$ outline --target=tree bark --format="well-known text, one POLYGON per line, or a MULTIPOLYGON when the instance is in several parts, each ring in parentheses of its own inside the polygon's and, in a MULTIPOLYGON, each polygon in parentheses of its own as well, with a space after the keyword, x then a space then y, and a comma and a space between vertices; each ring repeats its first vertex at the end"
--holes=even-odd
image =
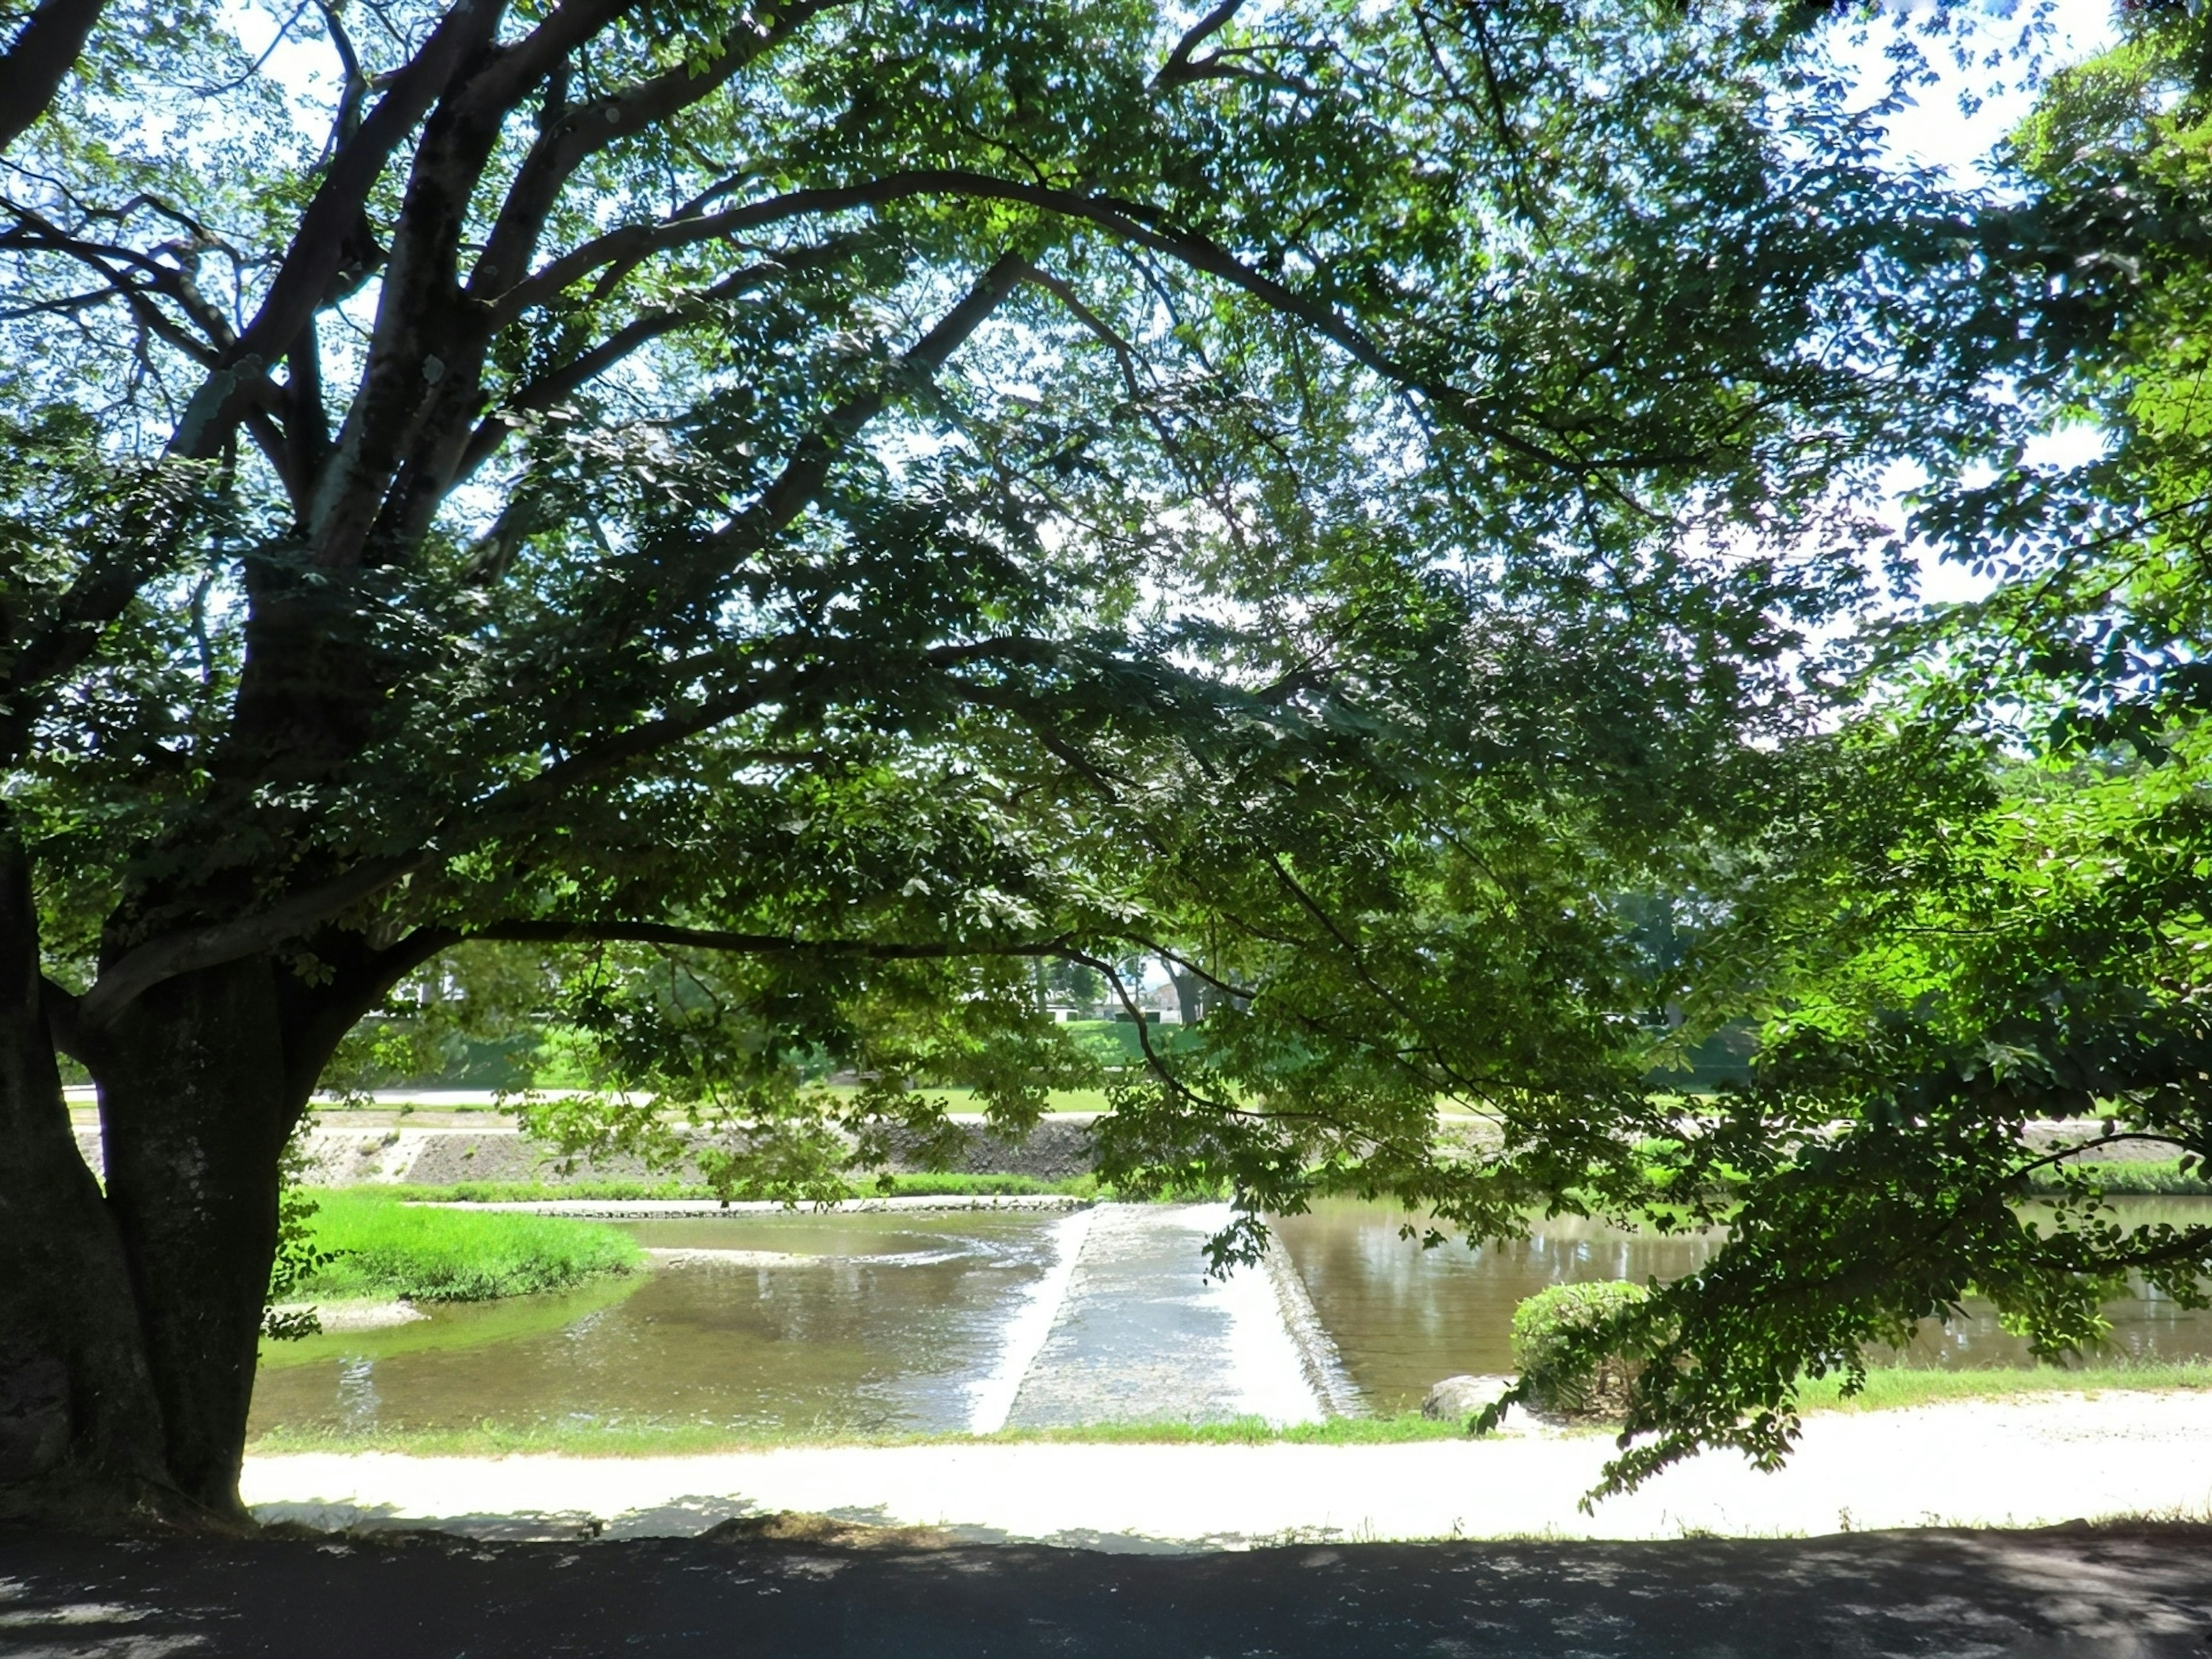
POLYGON ((180 1517, 191 1510, 167 1472, 164 1419, 147 1360, 143 1328, 120 1236, 98 1185, 76 1147, 62 1089, 42 994, 37 923, 25 853, 13 823, 0 808, 0 1517, 95 1525, 180 1517))
POLYGON ((144 1329, 148 1365, 166 1432, 167 1468, 179 1489, 214 1514, 244 1521, 238 1486, 261 1321, 277 1237, 281 1152, 305 1100, 288 1081, 279 975, 289 971, 264 955, 167 979, 143 994, 88 1041, 86 1057, 100 1088, 109 1206, 117 1222, 144 1329))
POLYGON ((82 52, 105 6, 105 0, 42 0, 0 59, 0 151, 3 151, 48 108, 82 52))
POLYGON ((1194 1027, 1204 1018, 1206 1011, 1205 985, 1197 975, 1179 971, 1173 963, 1164 958, 1162 964, 1176 996, 1180 1019, 1184 1027, 1194 1027))

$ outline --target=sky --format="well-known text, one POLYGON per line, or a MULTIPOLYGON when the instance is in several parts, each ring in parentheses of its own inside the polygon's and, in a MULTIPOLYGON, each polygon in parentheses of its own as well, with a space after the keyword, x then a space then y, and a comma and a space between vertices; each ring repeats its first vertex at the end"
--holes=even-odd
MULTIPOLYGON (((1922 91, 1912 106, 1889 122, 1890 145, 1899 157, 1942 167, 1961 186, 1984 183, 1989 176, 1984 164, 1996 145, 2030 112, 2035 88, 2021 85, 2016 70, 2005 88, 1990 96, 1990 70, 1962 71, 1946 59, 1942 83, 1922 91), (1962 91, 1984 94, 1971 115, 1960 106, 1962 91)), ((2051 30, 2046 50, 2048 68, 2063 67, 2094 56, 2116 40, 2110 0, 2054 0, 2048 9, 2051 30)), ((1958 566, 1941 563, 1930 552, 1921 558, 1921 599, 1930 603, 1953 603, 1984 596, 1992 584, 1958 566)), ((2051 433, 2029 447, 2027 459, 2037 464, 2069 465, 2092 458, 2102 446, 2102 436, 2094 428, 2077 427, 2051 433)), ((2026 8, 1991 6, 1982 33, 1993 46, 2016 39, 2026 8)), ((1898 468, 1887 479, 1892 498, 1886 516, 1901 525, 1904 511, 1899 497, 1922 480, 1911 469, 1898 468)), ((1884 76, 1877 39, 1859 53, 1870 96, 1879 92, 1884 76)))

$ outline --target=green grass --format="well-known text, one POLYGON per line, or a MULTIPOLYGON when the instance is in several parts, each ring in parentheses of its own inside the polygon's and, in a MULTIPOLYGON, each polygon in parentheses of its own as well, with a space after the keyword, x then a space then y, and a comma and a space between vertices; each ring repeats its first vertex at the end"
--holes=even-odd
MULTIPOLYGON (((366 1431, 316 1427, 278 1428, 258 1437, 248 1449, 257 1456, 304 1452, 394 1452, 416 1455, 490 1456, 533 1453, 585 1456, 693 1455, 797 1445, 834 1447, 1046 1443, 1237 1445, 1291 1444, 1344 1445, 1405 1443, 1463 1437, 1460 1421, 1436 1421, 1410 1413, 1276 1428, 1256 1418, 1208 1425, 1171 1422, 1115 1423, 1069 1428, 1010 1430, 983 1437, 961 1434, 872 1434, 829 1424, 758 1429, 646 1418, 514 1425, 492 1422, 452 1429, 380 1428, 366 1431)), ((2212 1389, 2212 1363, 1953 1371, 1898 1367, 1871 1371, 1865 1392, 1842 1400, 1833 1382, 1812 1386, 1802 1402, 1807 1411, 1877 1411, 1960 1400, 2002 1400, 2063 1393, 2212 1389)), ((406 1328, 361 1337, 313 1339, 323 1343, 422 1341, 406 1328)), ((1582 1431, 1609 1435, 1613 1430, 1597 1423, 1582 1431)))
MULTIPOLYGON (((1091 1198, 1109 1195, 1093 1174, 1056 1181, 1018 1175, 945 1172, 894 1175, 891 1178, 896 1196, 965 1195, 1056 1195, 1091 1198)), ((872 1182, 862 1183, 863 1195, 872 1195, 877 1188, 872 1182)))
POLYGON ((1397 1443, 1461 1437, 1464 1426, 1407 1413, 1390 1417, 1344 1419, 1278 1428, 1257 1418, 1207 1425, 1168 1422, 1109 1424, 1077 1428, 1012 1430, 981 1437, 961 1434, 869 1434, 830 1425, 753 1429, 641 1418, 511 1425, 487 1422, 465 1428, 348 1430, 279 1427, 256 1438, 249 1449, 259 1456, 295 1452, 398 1452, 419 1455, 489 1456, 530 1453, 589 1456, 689 1455, 793 1445, 877 1447, 947 1444, 1085 1443, 1226 1445, 1397 1443))
POLYGON ((1844 1396, 1838 1379, 1829 1378, 1808 1385, 1801 1399, 1806 1410, 1878 1411, 1961 1400, 2004 1400, 2058 1393, 2212 1389, 2212 1361, 2159 1363, 2089 1364, 2075 1367, 2039 1366, 2031 1369, 1946 1369, 1889 1366, 1869 1370, 1866 1388, 1856 1395, 1844 1396))
MULTIPOLYGON (((2179 1159, 2075 1164, 2070 1166, 2080 1174, 2089 1177, 2108 1194, 2212 1195, 2212 1183, 2194 1170, 2185 1173, 2179 1159)), ((2045 1168, 2031 1176, 2031 1186, 2037 1191, 2054 1192, 2061 1189, 2057 1170, 2045 1168)))
POLYGON ((567 1218, 416 1207, 398 1201, 388 1189, 322 1189, 309 1224, 313 1247, 333 1256, 301 1290, 305 1298, 404 1298, 416 1302, 477 1301, 563 1290, 601 1276, 632 1273, 644 1266, 644 1254, 630 1237, 611 1226, 567 1218))

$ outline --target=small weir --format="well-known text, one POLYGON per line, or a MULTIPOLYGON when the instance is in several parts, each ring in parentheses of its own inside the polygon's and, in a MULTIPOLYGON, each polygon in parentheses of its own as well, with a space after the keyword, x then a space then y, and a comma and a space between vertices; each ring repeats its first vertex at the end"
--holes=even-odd
POLYGON ((991 1434, 1005 1428, 1024 1382, 1059 1322, 1079 1260, 1097 1212, 1088 1206, 1065 1218, 1052 1228, 1053 1267, 1035 1282, 1027 1297, 1008 1321, 1004 1345, 997 1363, 976 1384, 969 1427, 976 1434, 991 1434))
POLYGON ((1216 1421, 1254 1415, 1279 1424, 1318 1420, 1326 1407, 1309 1382, 1300 1346, 1286 1327, 1273 1282, 1265 1272, 1241 1271, 1224 1279, 1207 1279, 1200 1247, 1231 1220, 1227 1205, 1111 1205, 1100 1206, 1068 1273, 1048 1333, 1012 1396, 1006 1421, 1015 1427, 1058 1427, 1117 1421, 1159 1420, 1216 1421))

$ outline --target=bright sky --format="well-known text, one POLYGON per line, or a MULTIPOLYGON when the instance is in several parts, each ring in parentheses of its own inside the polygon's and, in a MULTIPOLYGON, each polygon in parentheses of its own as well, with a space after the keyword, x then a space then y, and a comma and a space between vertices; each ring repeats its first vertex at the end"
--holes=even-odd
MULTIPOLYGON (((1943 71, 1942 84, 1921 91, 1913 106, 1890 123, 1891 142, 1900 156, 1942 167, 1961 185, 1984 181, 1984 164, 1992 149, 2031 110, 2036 88, 2021 85, 2022 70, 1960 71, 1947 57, 1936 64, 1943 71), (1961 93, 1977 94, 1982 101, 1971 115, 1960 107, 1961 93), (1992 86, 2001 79, 2011 82, 1992 94, 1992 86)), ((2052 31, 2045 48, 2045 71, 2082 61, 2106 49, 2116 40, 2110 0, 2051 0, 2047 10, 2052 31)), ((1959 567, 1943 565, 1930 554, 1922 559, 1922 599, 1946 604, 1982 596, 1991 584, 1959 567)), ((2029 447, 2030 461, 2064 465, 2088 459, 2100 448, 2103 438, 2093 428, 2074 428, 2051 434, 2029 447)), ((2027 8, 1992 5, 1983 33, 1989 46, 2006 46, 2017 40, 2027 8)), ((1866 68, 1870 90, 1878 90, 1884 73, 1877 36, 1857 55, 1866 68)), ((1893 501, 1920 480, 1911 470, 1895 469, 1890 481, 1893 501)), ((1893 507, 1892 517, 1901 523, 1902 507, 1893 507)))

